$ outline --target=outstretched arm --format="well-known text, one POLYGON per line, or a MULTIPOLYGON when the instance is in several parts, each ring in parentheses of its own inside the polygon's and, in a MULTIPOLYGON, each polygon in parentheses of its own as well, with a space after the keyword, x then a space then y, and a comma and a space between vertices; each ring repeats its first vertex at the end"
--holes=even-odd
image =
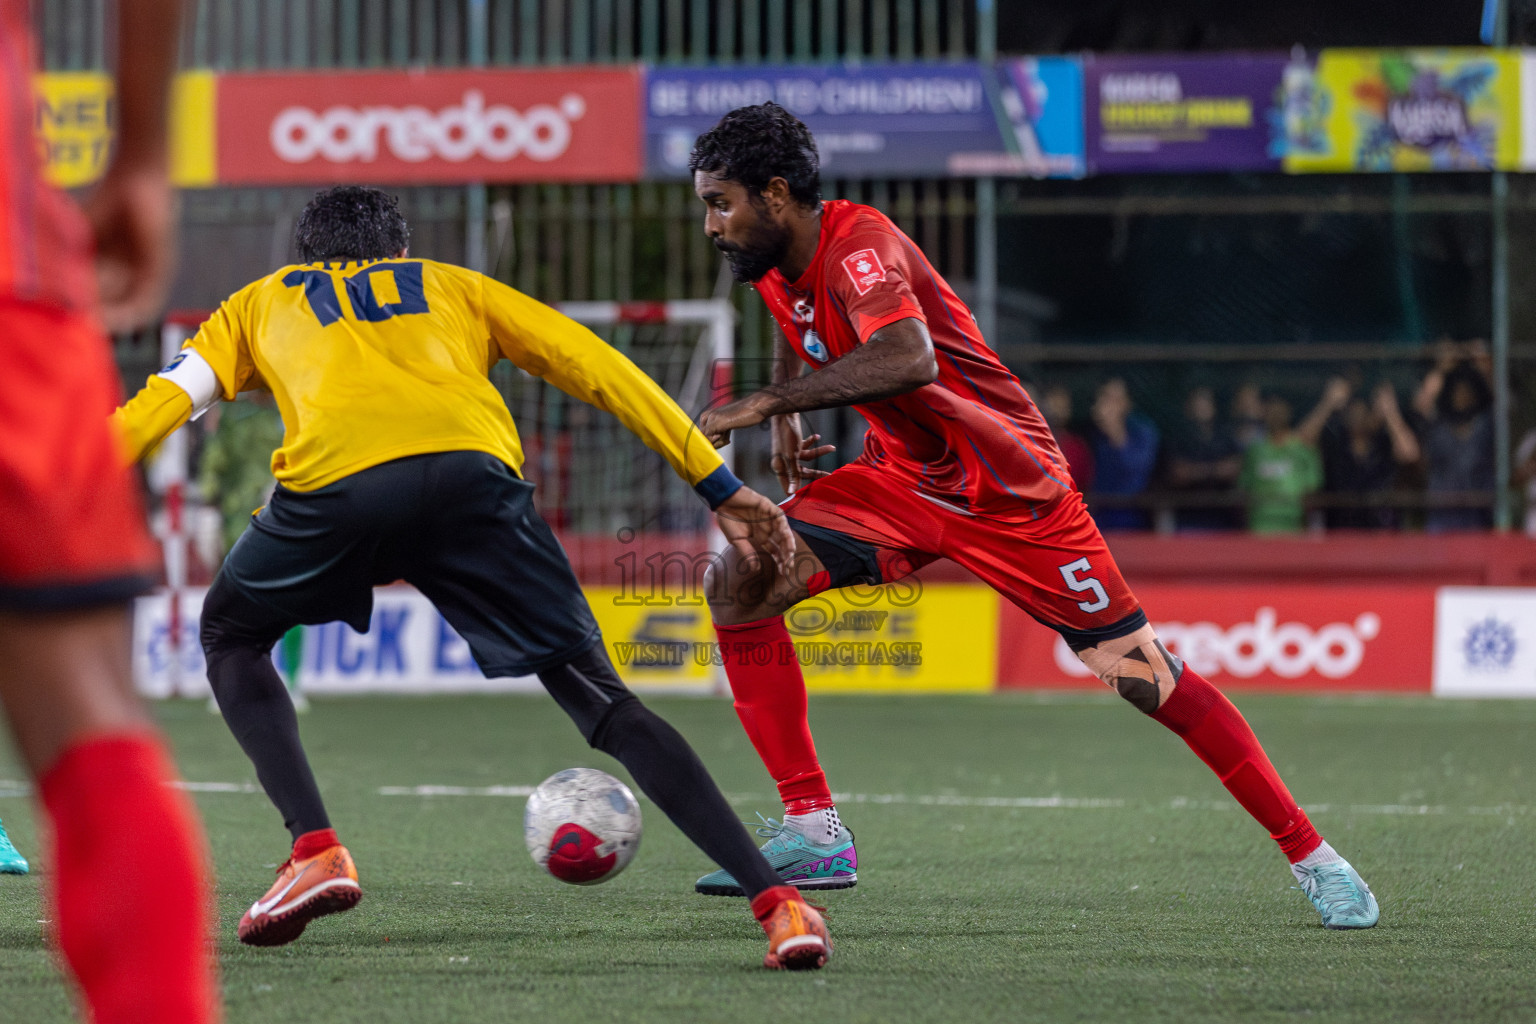
POLYGON ((728 443, 731 430, 755 425, 772 416, 878 401, 913 391, 937 380, 938 367, 931 340, 925 325, 914 317, 894 322, 874 332, 865 343, 823 368, 804 376, 778 381, 761 390, 729 404, 705 412, 699 419, 699 429, 717 449, 728 443))
POLYGON ((132 462, 140 461, 176 429, 202 413, 220 399, 233 400, 239 392, 261 386, 261 378, 255 366, 243 325, 246 289, 231 297, 213 314, 167 366, 150 377, 143 388, 111 417, 132 462))
POLYGON ((1349 402, 1353 389, 1346 379, 1339 377, 1334 377, 1327 382, 1320 400, 1310 413, 1297 426, 1296 433, 1308 444, 1317 445, 1329 418, 1349 402))
POLYGON ((211 406, 221 396, 221 388, 212 367, 195 351, 185 348, 169 366, 149 378, 145 386, 127 403, 116 411, 110 419, 121 437, 131 462, 139 462, 174 431, 211 406))
POLYGON ((716 513, 724 537, 752 564, 760 551, 767 552, 787 575, 796 544, 784 513, 771 500, 742 484, 701 436, 690 418, 655 382, 628 359, 584 327, 550 307, 486 277, 482 283, 487 330, 500 353, 526 371, 549 381, 566 393, 614 415, 653 450, 662 455, 716 513))
POLYGON ((662 455, 713 509, 742 485, 696 428, 688 415, 648 376, 621 353, 598 338, 592 331, 556 310, 490 278, 481 279, 486 328, 498 351, 520 368, 547 381, 573 397, 612 414, 651 449, 662 455))
POLYGON ((1390 382, 1383 382, 1376 391, 1373 399, 1375 407, 1388 432, 1394 457, 1398 463, 1407 464, 1415 462, 1420 458, 1421 450, 1416 436, 1401 414, 1396 398, 1395 390, 1390 382))

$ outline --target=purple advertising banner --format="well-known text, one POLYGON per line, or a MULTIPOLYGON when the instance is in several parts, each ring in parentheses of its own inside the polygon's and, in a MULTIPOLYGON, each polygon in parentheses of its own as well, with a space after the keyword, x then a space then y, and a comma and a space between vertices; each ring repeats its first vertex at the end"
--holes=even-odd
POLYGON ((1281 106, 1282 81, 1289 58, 1282 54, 1198 56, 1089 56, 1084 59, 1086 145, 1089 173, 1120 173, 1281 170, 1285 136, 1281 106))
POLYGON ((687 178, 689 153, 697 137, 735 107, 774 100, 801 118, 815 136, 825 177, 948 176, 950 156, 957 152, 1004 152, 1004 140, 995 105, 997 89, 988 69, 976 63, 897 63, 861 65, 754 65, 648 69, 645 87, 646 165, 652 178, 687 178))

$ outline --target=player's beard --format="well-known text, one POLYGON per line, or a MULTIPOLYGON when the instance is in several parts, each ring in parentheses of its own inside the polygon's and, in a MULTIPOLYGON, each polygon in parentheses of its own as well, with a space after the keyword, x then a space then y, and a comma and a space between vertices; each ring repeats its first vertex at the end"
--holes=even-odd
POLYGON ((733 244, 717 239, 714 244, 727 260, 733 277, 740 283, 749 284, 757 282, 771 270, 780 265, 787 255, 791 237, 789 229, 758 218, 744 244, 733 244))

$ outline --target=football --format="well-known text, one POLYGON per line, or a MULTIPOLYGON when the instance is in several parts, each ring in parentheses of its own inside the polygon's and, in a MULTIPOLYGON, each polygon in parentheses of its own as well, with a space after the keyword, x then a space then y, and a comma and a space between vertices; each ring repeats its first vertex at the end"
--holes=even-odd
POLYGON ((599 884, 620 873, 637 853, 642 831, 641 811, 631 791, 621 781, 598 769, 573 767, 554 774, 539 785, 528 798, 524 820, 526 845, 534 861, 560 881, 581 885, 599 884))

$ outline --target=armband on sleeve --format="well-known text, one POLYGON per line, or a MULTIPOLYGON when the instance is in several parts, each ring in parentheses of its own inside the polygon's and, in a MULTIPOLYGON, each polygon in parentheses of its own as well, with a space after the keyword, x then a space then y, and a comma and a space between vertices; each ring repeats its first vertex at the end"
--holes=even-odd
POLYGON ((211 365, 193 349, 183 349, 165 368, 155 374, 179 387, 191 398, 192 408, 190 419, 196 420, 222 396, 222 387, 211 365))

